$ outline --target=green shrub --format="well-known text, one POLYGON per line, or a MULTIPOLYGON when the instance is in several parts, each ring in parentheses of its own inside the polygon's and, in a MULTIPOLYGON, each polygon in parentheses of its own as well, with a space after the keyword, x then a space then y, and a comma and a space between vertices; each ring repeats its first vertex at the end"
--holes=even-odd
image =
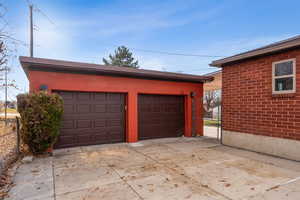
POLYGON ((21 94, 17 96, 18 104, 18 110, 21 116, 21 137, 24 143, 27 144, 31 152, 35 154, 42 153, 54 145, 58 137, 60 125, 63 112, 63 100, 59 95, 55 94, 51 94, 44 92, 37 92, 39 93, 21 94))

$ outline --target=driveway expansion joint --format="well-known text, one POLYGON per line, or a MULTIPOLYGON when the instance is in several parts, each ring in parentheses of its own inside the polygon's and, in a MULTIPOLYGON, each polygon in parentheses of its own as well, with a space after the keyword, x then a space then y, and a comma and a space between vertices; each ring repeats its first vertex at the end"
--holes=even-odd
MULTIPOLYGON (((203 188, 203 187, 208 189, 217 194, 223 197, 228 200, 234 200, 230 198, 221 193, 220 193, 217 191, 211 188, 204 184, 198 182, 187 176, 186 175, 179 172, 175 169, 170 167, 167 165, 163 163, 160 163, 160 162, 145 154, 135 149, 134 148, 135 147, 130 147, 128 148, 133 148, 133 150, 138 153, 139 153, 148 158, 152 160, 158 164, 161 164, 167 168, 173 171, 174 172, 175 172, 180 176, 182 176, 190 180, 198 185, 198 187, 203 188)), ((171 149, 173 148, 166 146, 171 149)))
POLYGON ((52 168, 52 174, 53 188, 53 196, 54 200, 56 200, 56 193, 55 180, 54 165, 53 160, 52 162, 52 166, 51 164, 52 168))
POLYGON ((117 170, 114 169, 113 166, 109 166, 120 178, 134 193, 138 196, 140 200, 144 200, 144 198, 142 198, 138 192, 123 178, 117 171, 117 170))

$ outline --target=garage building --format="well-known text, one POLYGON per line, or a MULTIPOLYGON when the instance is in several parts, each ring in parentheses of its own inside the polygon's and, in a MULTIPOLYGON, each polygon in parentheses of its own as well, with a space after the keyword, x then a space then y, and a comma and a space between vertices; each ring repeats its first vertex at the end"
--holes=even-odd
POLYGON ((30 92, 35 92, 41 90, 58 93, 64 99, 64 114, 59 139, 55 146, 57 148, 120 142, 135 142, 146 139, 184 136, 189 137, 195 135, 203 135, 202 105, 203 89, 203 83, 213 80, 213 77, 191 75, 130 68, 64 61, 29 57, 20 57, 21 64, 29 80, 30 92))

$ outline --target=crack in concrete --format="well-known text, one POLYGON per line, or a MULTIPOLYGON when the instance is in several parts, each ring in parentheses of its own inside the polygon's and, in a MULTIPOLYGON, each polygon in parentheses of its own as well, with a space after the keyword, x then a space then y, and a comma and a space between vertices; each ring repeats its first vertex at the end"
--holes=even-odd
MULTIPOLYGON (((146 154, 143 153, 135 149, 133 148, 135 147, 128 147, 130 148, 134 151, 152 160, 158 164, 160 164, 171 170, 175 172, 180 176, 184 176, 186 178, 190 180, 198 185, 198 187, 203 188, 204 186, 205 185, 185 175, 183 175, 174 168, 169 167, 169 166, 154 159, 146 154)), ((220 193, 217 191, 209 187, 204 187, 219 195, 223 197, 228 200, 234 200, 230 198, 221 193, 220 193)), ((172 148, 164 144, 161 144, 167 147, 168 148, 173 150, 172 148)))
POLYGON ((274 186, 270 188, 266 189, 266 191, 270 191, 278 188, 282 186, 283 186, 296 182, 300 180, 300 177, 296 177, 296 178, 290 180, 280 184, 274 186))
POLYGON ((125 184, 129 186, 129 187, 139 198, 139 199, 143 200, 144 198, 143 199, 141 195, 140 197, 140 194, 126 181, 113 167, 109 166, 109 168, 111 168, 120 178, 125 184))
POLYGON ((300 180, 300 177, 296 177, 296 178, 290 180, 282 184, 280 184, 281 186, 291 184, 289 183, 293 183, 299 180, 300 180))
MULTIPOLYGON (((204 188, 211 192, 213 194, 219 195, 225 199, 229 200, 233 199, 217 191, 213 188, 208 186, 201 183, 201 180, 195 180, 194 178, 187 175, 183 173, 180 171, 185 169, 181 167, 179 168, 178 168, 170 166, 165 163, 161 162, 159 159, 151 157, 151 155, 149 155, 139 150, 139 149, 140 148, 129 145, 125 147, 141 155, 146 158, 147 158, 164 167, 172 172, 174 172, 174 175, 178 175, 178 177, 183 177, 193 185, 196 186, 196 187, 194 191, 200 190, 198 189, 204 188)), ((122 181, 120 183, 122 182, 126 184, 137 196, 139 199, 143 200, 144 198, 136 191, 132 185, 128 183, 114 167, 115 166, 111 166, 105 161, 104 161, 107 165, 107 167, 114 171, 119 177, 122 181)), ((159 145, 166 148, 166 150, 172 151, 175 152, 180 152, 179 150, 167 144, 173 144, 174 142, 170 142, 168 143, 161 143, 157 144, 159 145)), ((292 183, 300 180, 300 176, 290 180, 273 187, 270 188, 266 191, 271 190, 272 190, 278 187, 292 183)), ((55 181, 54 161, 52 161, 52 170, 54 193, 54 200, 56 200, 55 181)), ((217 145, 200 147, 200 148, 207 149, 212 149, 212 150, 219 147, 224 145, 217 144, 215 144, 217 145)), ((219 164, 233 161, 238 160, 240 159, 229 159, 216 163, 211 163, 211 165, 219 164)), ((87 153, 84 151, 62 155, 65 156, 72 155, 74 154, 87 153)), ((264 192, 254 195, 255 196, 260 194, 264 194, 266 192, 264 192)), ((95 152, 100 151, 98 150, 94 150, 95 152)), ((179 140, 174 143, 181 141, 179 140)), ((190 154, 186 153, 184 153, 188 155, 190 154)))
POLYGON ((54 166, 53 157, 52 160, 52 174, 53 188, 53 199, 56 200, 56 192, 55 179, 54 166))

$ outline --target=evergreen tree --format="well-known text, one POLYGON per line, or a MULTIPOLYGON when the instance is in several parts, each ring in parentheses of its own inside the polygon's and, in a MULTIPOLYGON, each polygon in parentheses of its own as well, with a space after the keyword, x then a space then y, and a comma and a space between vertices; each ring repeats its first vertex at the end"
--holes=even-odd
POLYGON ((108 59, 103 58, 103 63, 106 65, 115 66, 130 67, 135 68, 139 68, 138 61, 134 61, 134 57, 133 59, 132 54, 129 50, 129 49, 124 46, 121 46, 116 49, 118 50, 115 50, 115 54, 113 55, 110 54, 108 59))

